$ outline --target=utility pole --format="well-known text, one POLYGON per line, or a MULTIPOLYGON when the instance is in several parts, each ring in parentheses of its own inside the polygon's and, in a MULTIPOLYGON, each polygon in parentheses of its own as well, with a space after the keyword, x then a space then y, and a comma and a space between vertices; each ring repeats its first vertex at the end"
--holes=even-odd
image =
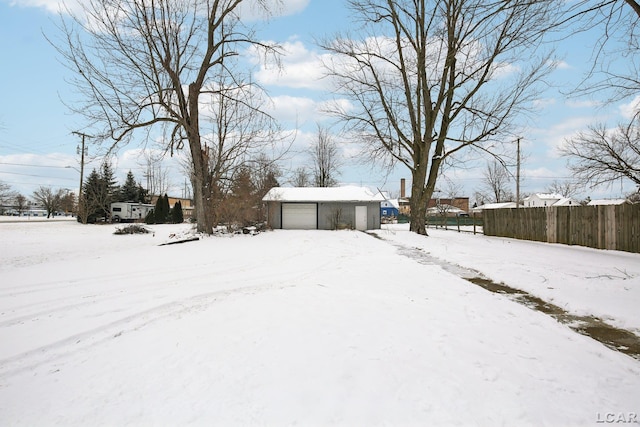
POLYGON ((520 169, 521 164, 520 147, 520 139, 522 138, 518 138, 517 141, 517 161, 516 182, 516 208, 520 207, 520 169))
POLYGON ((81 219, 82 223, 85 223, 85 218, 80 216, 84 214, 82 195, 82 189, 84 169, 86 147, 85 140, 86 137, 90 137, 92 136, 76 131, 74 131, 71 133, 81 136, 82 140, 81 144, 82 144, 80 151, 81 158, 80 165, 80 179, 78 197, 78 205, 77 216, 81 219))

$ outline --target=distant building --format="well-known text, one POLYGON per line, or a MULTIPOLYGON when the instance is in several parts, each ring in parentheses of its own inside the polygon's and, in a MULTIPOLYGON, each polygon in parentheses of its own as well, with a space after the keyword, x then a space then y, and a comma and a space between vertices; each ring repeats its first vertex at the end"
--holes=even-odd
POLYGON ((471 210, 475 213, 482 213, 483 210, 498 209, 505 209, 516 208, 517 204, 514 202, 503 202, 499 203, 490 203, 475 207, 471 210))
POLYGON ((579 203, 571 199, 556 193, 535 193, 523 199, 524 207, 539 207, 562 206, 569 206, 580 205, 579 203))
POLYGON ((380 192, 372 191, 367 188, 354 186, 342 187, 274 187, 261 199, 267 204, 267 214, 269 226, 275 229, 319 229, 328 230, 345 228, 350 229, 364 230, 381 228, 380 205, 385 199, 380 192))
POLYGON ((601 199, 597 200, 592 200, 586 205, 590 206, 609 205, 621 205, 630 202, 626 199, 601 199))
POLYGON ((387 199, 380 202, 380 212, 381 218, 383 222, 390 219, 397 219, 400 212, 400 208, 399 199, 387 199))

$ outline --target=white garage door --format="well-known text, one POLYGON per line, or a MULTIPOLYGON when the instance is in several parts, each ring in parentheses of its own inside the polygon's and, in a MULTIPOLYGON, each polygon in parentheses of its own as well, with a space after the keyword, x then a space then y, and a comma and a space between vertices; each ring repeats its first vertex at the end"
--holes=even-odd
POLYGON ((284 203, 282 206, 282 229, 317 229, 317 205, 313 203, 284 203))

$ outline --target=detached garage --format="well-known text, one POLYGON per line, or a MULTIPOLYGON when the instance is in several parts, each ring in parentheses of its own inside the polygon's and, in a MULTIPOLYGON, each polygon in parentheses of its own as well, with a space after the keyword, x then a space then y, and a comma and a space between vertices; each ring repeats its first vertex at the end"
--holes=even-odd
POLYGON ((327 230, 342 229, 354 229, 363 230, 380 228, 380 204, 385 198, 378 192, 373 192, 367 188, 352 186, 344 187, 276 187, 271 189, 262 200, 267 206, 268 223, 271 227, 277 229, 323 229, 327 230))

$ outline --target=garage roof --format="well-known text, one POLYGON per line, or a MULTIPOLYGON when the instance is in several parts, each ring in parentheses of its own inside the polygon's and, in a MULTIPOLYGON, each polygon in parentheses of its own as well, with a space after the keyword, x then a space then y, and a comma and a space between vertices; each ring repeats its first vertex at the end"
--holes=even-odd
POLYGON ((374 192, 365 187, 351 186, 344 186, 342 187, 274 187, 263 197, 262 201, 297 202, 330 202, 334 201, 367 202, 377 202, 385 200, 382 194, 378 191, 374 192))

